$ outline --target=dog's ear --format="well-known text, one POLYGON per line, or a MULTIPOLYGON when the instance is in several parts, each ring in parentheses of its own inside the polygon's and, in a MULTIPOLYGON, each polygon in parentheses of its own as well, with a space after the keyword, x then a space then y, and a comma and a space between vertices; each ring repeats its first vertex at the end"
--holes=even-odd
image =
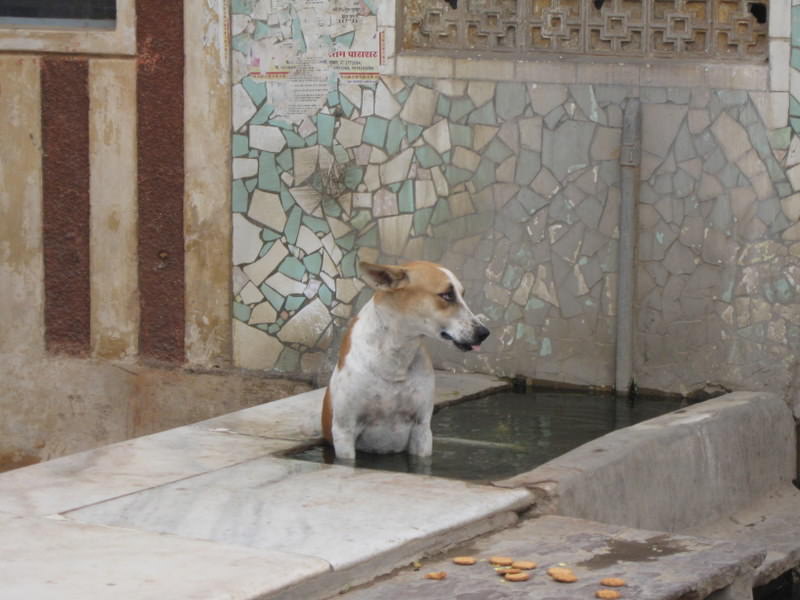
POLYGON ((381 265, 364 262, 359 263, 360 271, 364 280, 374 289, 386 291, 399 289, 406 286, 409 281, 408 275, 405 269, 397 266, 381 265))

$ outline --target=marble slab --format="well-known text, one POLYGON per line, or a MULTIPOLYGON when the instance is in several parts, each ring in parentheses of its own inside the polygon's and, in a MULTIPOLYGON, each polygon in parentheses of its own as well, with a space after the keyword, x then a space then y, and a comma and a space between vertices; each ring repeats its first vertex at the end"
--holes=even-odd
MULTIPOLYGON (((764 551, 749 544, 739 544, 635 529, 564 517, 549 516, 530 520, 517 527, 478 539, 468 545, 454 548, 440 558, 425 562, 420 570, 407 569, 365 588, 338 596, 343 600, 381 600, 391 598, 412 598, 419 600, 450 598, 571 600, 594 598, 603 577, 622 578, 627 584, 619 589, 622 598, 642 600, 677 600, 681 598, 705 598, 718 589, 751 584, 752 570, 763 559, 764 551), (512 583, 502 580, 487 561, 490 556, 504 556, 537 562, 538 567, 530 572, 529 581, 512 583), (578 579, 572 583, 556 583, 546 572, 552 565, 569 567, 578 579), (480 559, 476 565, 466 567, 452 564, 451 556, 470 555, 480 559), (446 571, 446 579, 438 581, 424 579, 425 573, 446 571)), ((724 597, 749 597, 750 589, 737 588, 740 594, 724 597)))
POLYGON ((260 458, 248 462, 69 512, 66 516, 75 521, 145 530, 256 548, 296 552, 328 560, 336 570, 345 569, 418 540, 459 529, 501 513, 523 509, 532 502, 532 496, 524 489, 507 490, 430 477, 326 465, 275 458, 260 458))
POLYGON ((293 446, 291 442, 203 430, 191 427, 183 427, 106 446, 0 474, 0 510, 21 515, 46 515, 61 512, 189 477, 257 457, 288 449, 293 446))
POLYGON ((182 599, 219 600, 258 598, 281 591, 303 580, 329 572, 330 567, 325 561, 292 553, 231 546, 144 532, 102 527, 49 518, 15 516, 0 514, 0 595, 5 600, 117 600, 123 598, 142 600, 182 599))

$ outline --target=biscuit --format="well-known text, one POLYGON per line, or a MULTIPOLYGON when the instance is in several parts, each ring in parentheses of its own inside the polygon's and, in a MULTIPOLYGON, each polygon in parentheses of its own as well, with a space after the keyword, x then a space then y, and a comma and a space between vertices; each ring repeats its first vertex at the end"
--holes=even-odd
POLYGON ((504 575, 511 574, 515 575, 523 572, 521 569, 509 567, 500 567, 495 569, 495 572, 499 575, 504 575))
POLYGON ((427 573, 424 577, 424 578, 434 580, 442 580, 446 578, 447 576, 446 572, 442 571, 438 571, 440 572, 433 572, 427 573))
POLYGON ((618 587, 625 586, 627 582, 623 579, 614 577, 609 577, 603 579, 600 581, 601 585, 612 587, 618 587))
POLYGON ((537 567, 537 563, 530 561, 520 560, 522 561, 514 561, 511 566, 518 569, 527 570, 535 569, 537 567))
POLYGON ((506 573, 504 577, 507 581, 517 582, 526 581, 531 577, 528 573, 520 571, 516 573, 506 573))
POLYGON ((573 572, 570 569, 562 567, 552 567, 547 570, 548 575, 549 575, 556 581, 562 583, 569 583, 576 582, 577 578, 573 572))
POLYGON ((476 564, 477 559, 471 556, 457 556, 452 559, 452 563, 459 565, 463 565, 467 566, 476 564))
POLYGON ((494 565, 505 566, 510 566, 514 562, 513 558, 501 556, 494 556, 489 558, 489 562, 494 565))
POLYGON ((606 589, 602 589, 595 592, 595 596, 603 600, 615 600, 621 598, 620 592, 613 590, 606 589))

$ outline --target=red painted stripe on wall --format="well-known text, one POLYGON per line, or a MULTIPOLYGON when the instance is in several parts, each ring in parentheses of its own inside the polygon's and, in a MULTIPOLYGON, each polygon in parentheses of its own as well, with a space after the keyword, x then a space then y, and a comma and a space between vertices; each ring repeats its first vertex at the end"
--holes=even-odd
POLYGON ((144 357, 173 362, 183 362, 185 357, 184 340, 185 321, 184 310, 184 243, 183 220, 184 188, 183 116, 184 94, 184 49, 183 0, 136 0, 137 31, 137 124, 138 178, 138 269, 140 301, 139 353, 144 357))
POLYGON ((84 59, 45 57, 41 61, 41 102, 43 201, 44 311, 46 349, 52 352, 86 355, 90 347, 90 327, 89 226, 90 202, 88 61, 84 59))

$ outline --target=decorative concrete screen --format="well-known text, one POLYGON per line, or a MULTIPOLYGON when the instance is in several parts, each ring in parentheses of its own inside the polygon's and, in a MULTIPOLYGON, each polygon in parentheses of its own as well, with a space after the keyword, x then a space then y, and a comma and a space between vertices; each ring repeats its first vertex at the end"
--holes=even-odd
POLYGON ((407 0, 404 6, 403 23, 403 41, 405 49, 470 49, 508 52, 525 51, 649 57, 765 59, 768 47, 767 3, 738 0, 447 0, 407 0))

